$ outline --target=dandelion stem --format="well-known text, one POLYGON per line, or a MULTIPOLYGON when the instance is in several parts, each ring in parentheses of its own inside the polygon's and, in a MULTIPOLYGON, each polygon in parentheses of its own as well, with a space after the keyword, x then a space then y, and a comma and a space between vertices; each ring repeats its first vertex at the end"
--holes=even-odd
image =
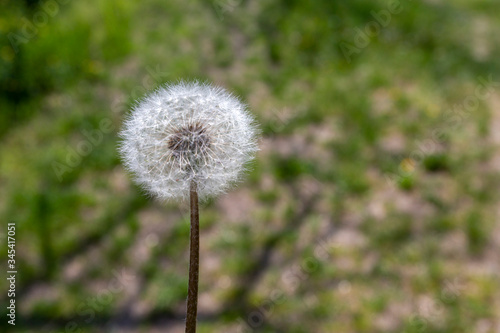
POLYGON ((186 333, 195 333, 196 331, 197 312, 198 292, 199 268, 199 213, 198 200, 197 185, 195 181, 192 181, 190 185, 190 207, 191 213, 190 218, 191 222, 190 239, 190 260, 189 273, 188 296, 187 302, 186 333))

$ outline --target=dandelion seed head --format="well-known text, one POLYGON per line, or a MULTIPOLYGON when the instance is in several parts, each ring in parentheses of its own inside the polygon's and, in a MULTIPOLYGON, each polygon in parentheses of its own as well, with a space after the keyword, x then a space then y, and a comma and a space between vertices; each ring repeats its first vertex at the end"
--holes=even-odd
POLYGON ((125 165, 134 175, 136 182, 153 195, 161 199, 187 198, 189 196, 190 184, 196 182, 200 199, 211 197, 224 192, 237 182, 258 149, 257 142, 258 131, 254 119, 243 104, 235 97, 221 88, 198 82, 181 82, 174 85, 167 85, 158 89, 137 103, 128 117, 120 134, 122 139, 119 150, 125 165))

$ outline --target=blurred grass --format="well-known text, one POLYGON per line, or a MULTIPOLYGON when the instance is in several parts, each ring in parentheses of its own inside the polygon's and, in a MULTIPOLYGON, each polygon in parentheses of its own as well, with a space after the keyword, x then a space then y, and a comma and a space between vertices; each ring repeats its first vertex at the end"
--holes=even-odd
POLYGON ((500 65, 499 6, 495 0, 402 2, 402 11, 348 62, 339 46, 341 42, 354 43, 357 28, 363 29, 373 18, 371 12, 388 8, 384 1, 287 1, 283 0, 207 2, 197 1, 100 1, 60 3, 56 14, 39 27, 35 37, 20 45, 16 54, 8 38, 10 32, 22 33, 23 26, 45 7, 42 1, 3 1, 0 16, 0 198, 1 220, 17 222, 18 327, 22 332, 61 330, 73 320, 86 332, 131 326, 142 333, 159 327, 182 328, 187 278, 188 225, 185 206, 155 203, 131 183, 116 154, 117 132, 133 101, 164 82, 195 78, 219 83, 241 96, 256 114, 263 129, 262 149, 247 182, 236 191, 204 205, 202 219, 202 260, 199 332, 233 332, 277 290, 286 294, 282 302, 272 302, 259 328, 264 332, 495 332, 500 326, 499 265, 500 259, 498 130, 500 92, 498 87, 456 126, 449 124, 451 110, 473 95, 481 77, 498 81, 500 65), (65 164, 67 158, 86 138, 84 132, 98 130, 102 119, 110 119, 112 127, 82 160, 58 178, 53 162, 65 164), (134 282, 95 311, 95 318, 88 319, 86 300, 101 296, 116 270, 133 273, 134 282), (319 240, 330 240, 330 255, 291 288, 286 276, 312 255, 319 240), (445 133, 437 143, 429 143, 437 128, 445 133), (429 148, 421 162, 414 158, 423 145, 429 148))

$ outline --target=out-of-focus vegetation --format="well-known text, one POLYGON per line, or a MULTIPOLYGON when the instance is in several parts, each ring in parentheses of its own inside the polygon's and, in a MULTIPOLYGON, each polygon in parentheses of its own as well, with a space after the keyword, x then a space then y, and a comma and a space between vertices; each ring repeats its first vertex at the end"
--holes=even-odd
MULTIPOLYGON (((256 114, 263 129, 262 149, 247 181, 235 191, 203 206, 201 220, 202 236, 199 332, 208 332, 344 332, 498 332, 500 328, 500 136, 500 5, 494 0, 466 1, 400 1, 400 11, 390 15, 386 25, 376 29, 374 13, 390 9, 386 1, 297 1, 293 0, 145 1, 3 1, 0 13, 0 203, 2 262, 6 262, 6 222, 17 223, 17 328, 21 332, 182 332, 187 281, 189 226, 186 206, 152 201, 133 184, 116 156, 117 130, 134 101, 162 83, 184 79, 211 80, 239 94, 256 114), (372 35, 359 35, 368 28, 372 35), (484 91, 484 81, 493 80, 484 91)), ((2 294, 1 326, 6 327, 6 294, 2 294)), ((1 290, 7 290, 6 279, 1 279, 1 290)))

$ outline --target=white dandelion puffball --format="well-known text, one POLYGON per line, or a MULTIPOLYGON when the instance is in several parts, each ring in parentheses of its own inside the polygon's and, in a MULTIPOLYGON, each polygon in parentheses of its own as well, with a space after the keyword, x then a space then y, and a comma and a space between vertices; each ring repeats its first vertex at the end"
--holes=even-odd
POLYGON ((195 184, 200 198, 208 198, 222 193, 237 181, 248 163, 254 156, 257 149, 257 130, 254 118, 250 114, 245 106, 235 97, 221 88, 207 84, 195 82, 189 83, 181 82, 174 85, 168 85, 160 88, 143 99, 134 107, 120 134, 123 140, 120 146, 120 152, 126 166, 135 176, 136 181, 153 195, 161 199, 185 198, 189 196, 191 184, 195 184))

